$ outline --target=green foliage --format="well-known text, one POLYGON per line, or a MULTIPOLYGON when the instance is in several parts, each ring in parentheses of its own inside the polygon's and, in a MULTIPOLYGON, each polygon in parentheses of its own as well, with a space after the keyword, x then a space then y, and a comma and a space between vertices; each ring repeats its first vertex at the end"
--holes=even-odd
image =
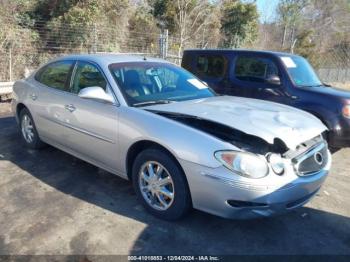
POLYGON ((168 28, 170 27, 168 26, 172 26, 171 20, 168 19, 170 18, 166 16, 167 10, 169 6, 169 4, 173 1, 169 0, 152 0, 154 1, 149 1, 149 3, 153 8, 152 15, 160 22, 160 26, 162 26, 168 28))
POLYGON ((282 22, 289 25, 294 24, 300 22, 301 18, 301 13, 302 9, 306 7, 309 2, 309 0, 280 0, 280 1, 277 8, 277 12, 282 22))
POLYGON ((314 33, 314 31, 312 30, 304 30, 299 34, 297 35, 295 47, 295 52, 307 58, 311 58, 313 51, 315 47, 315 43, 312 41, 314 33))
POLYGON ((257 39, 258 31, 258 20, 259 16, 257 10, 256 3, 248 3, 237 1, 225 1, 222 7, 221 30, 223 38, 222 47, 235 48, 251 44, 257 39))
POLYGON ((197 6, 203 3, 209 1, 197 0, 182 0, 178 1, 168 0, 155 0, 151 1, 153 9, 153 15, 158 21, 157 25, 161 28, 167 28, 171 34, 176 34, 178 30, 177 25, 178 21, 176 16, 178 15, 180 11, 185 11, 183 12, 189 13, 197 6))
POLYGON ((159 31, 157 27, 155 18, 149 11, 148 9, 143 6, 138 6, 129 20, 129 29, 130 33, 129 34, 130 42, 129 42, 132 46, 136 46, 139 52, 143 52, 148 49, 148 52, 155 53, 159 35, 159 31), (144 29, 148 30, 147 31, 147 35, 145 35, 142 42, 137 40, 139 35, 144 33, 144 29))

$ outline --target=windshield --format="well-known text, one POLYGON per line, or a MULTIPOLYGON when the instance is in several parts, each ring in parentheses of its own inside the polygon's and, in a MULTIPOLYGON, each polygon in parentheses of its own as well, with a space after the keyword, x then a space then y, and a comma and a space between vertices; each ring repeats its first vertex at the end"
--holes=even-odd
POLYGON ((209 87, 187 71, 174 65, 165 63, 145 62, 132 62, 128 63, 121 63, 111 64, 109 68, 123 94, 129 105, 134 106, 142 106, 160 103, 170 103, 174 101, 180 101, 203 98, 215 96, 215 93, 209 87))
POLYGON ((307 60, 302 57, 294 56, 282 56, 280 57, 285 66, 293 81, 297 86, 302 87, 318 86, 322 85, 322 83, 319 79, 312 67, 308 62, 307 60))

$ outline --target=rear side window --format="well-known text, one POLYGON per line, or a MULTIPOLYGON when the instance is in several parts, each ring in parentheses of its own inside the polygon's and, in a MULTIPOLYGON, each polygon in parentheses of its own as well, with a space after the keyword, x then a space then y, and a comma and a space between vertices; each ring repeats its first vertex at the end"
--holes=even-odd
POLYGON ((197 59, 196 71, 199 76, 210 77, 220 77, 224 76, 226 68, 226 64, 227 64, 225 59, 223 56, 211 55, 210 56, 204 55, 200 55, 197 59))
POLYGON ((67 83, 70 73, 71 68, 73 63, 72 61, 61 61, 59 62, 55 62, 46 66, 42 69, 35 75, 35 79, 39 82, 47 86, 57 89, 67 91, 67 83))
POLYGON ((240 80, 244 81, 259 82, 264 83, 266 79, 272 76, 278 76, 278 69, 274 62, 270 58, 255 57, 251 57, 239 56, 237 59, 235 69, 235 77, 240 80))

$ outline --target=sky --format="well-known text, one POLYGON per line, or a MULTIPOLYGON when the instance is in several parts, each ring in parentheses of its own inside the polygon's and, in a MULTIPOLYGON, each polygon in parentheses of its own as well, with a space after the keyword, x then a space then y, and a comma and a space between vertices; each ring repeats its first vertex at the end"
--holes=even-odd
POLYGON ((279 1, 280 0, 257 0, 257 5, 260 16, 260 21, 263 22, 270 22, 274 20, 276 13, 276 7, 279 1))

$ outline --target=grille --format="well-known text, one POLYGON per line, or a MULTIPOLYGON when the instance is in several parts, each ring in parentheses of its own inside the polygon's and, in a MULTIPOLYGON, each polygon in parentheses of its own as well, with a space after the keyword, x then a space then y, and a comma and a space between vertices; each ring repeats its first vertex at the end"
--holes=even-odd
POLYGON ((328 161, 328 154, 327 147, 325 143, 320 143, 313 147, 304 154, 292 160, 295 164, 297 172, 300 176, 306 176, 311 175, 321 170, 327 165, 328 161))

